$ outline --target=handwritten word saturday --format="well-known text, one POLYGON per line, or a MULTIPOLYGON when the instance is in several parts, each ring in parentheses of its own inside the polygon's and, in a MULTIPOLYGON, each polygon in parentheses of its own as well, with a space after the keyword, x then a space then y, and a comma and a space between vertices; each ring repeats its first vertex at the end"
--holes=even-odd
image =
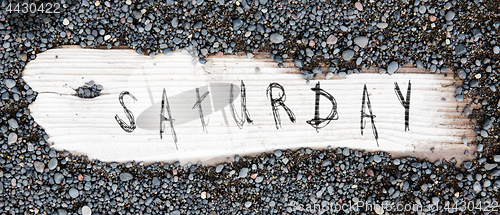
MULTIPOLYGON (((329 93, 320 87, 319 81, 311 90, 314 91, 315 101, 315 109, 313 118, 305 122, 310 125, 319 133, 319 130, 325 127, 331 122, 338 119, 339 115, 337 111, 337 103, 334 97, 329 93), (331 104, 330 113, 325 117, 321 117, 319 107, 321 97, 326 98, 331 104)), ((276 128, 281 129, 281 119, 279 111, 281 107, 285 112, 291 122, 296 123, 295 113, 285 104, 286 100, 286 95, 285 88, 278 83, 274 82, 269 84, 266 91, 266 95, 269 100, 276 128)), ((246 90, 244 82, 242 80, 240 86, 241 107, 240 114, 238 114, 234 105, 234 92, 233 88, 234 84, 230 84, 229 103, 231 114, 238 127, 242 130, 245 122, 250 124, 254 121, 250 118, 250 114, 246 106, 246 90)), ((174 128, 175 116, 172 115, 171 108, 165 88, 163 88, 161 104, 161 110, 159 114, 159 134, 162 139, 166 124, 168 122, 173 140, 177 149, 177 135, 174 128)), ((372 132, 378 145, 379 138, 376 126, 374 120, 376 116, 373 112, 366 84, 364 84, 363 94, 361 100, 360 123, 361 136, 366 126, 366 120, 369 119, 372 127, 372 132), (365 110, 368 109, 368 114, 365 110)), ((128 91, 122 91, 119 96, 119 101, 129 122, 128 124, 117 115, 115 117, 116 121, 123 130, 130 133, 136 129, 136 125, 134 115, 126 106, 123 100, 124 96, 128 96, 137 101, 136 97, 128 91)), ((411 81, 409 81, 405 99, 396 81, 394 84, 394 91, 401 104, 405 110, 405 131, 409 131, 409 118, 411 87, 411 81)), ((192 109, 196 109, 199 115, 201 126, 206 131, 207 124, 205 121, 202 106, 203 100, 207 97, 210 92, 206 92, 200 95, 200 89, 196 87, 196 96, 197 100, 194 104, 192 109)))

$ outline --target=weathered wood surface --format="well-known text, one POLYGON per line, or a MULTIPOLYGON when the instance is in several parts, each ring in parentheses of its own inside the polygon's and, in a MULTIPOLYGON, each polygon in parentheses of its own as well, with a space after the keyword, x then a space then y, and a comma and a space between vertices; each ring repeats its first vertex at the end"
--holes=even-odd
MULTIPOLYGON (((211 57, 213 64, 209 69, 199 63, 193 66, 191 57, 178 52, 170 56, 158 55, 153 58, 137 54, 132 50, 95 50, 70 47, 45 51, 26 66, 23 77, 32 88, 39 93, 36 100, 29 108, 36 122, 47 131, 54 148, 88 155, 92 159, 107 161, 181 161, 181 163, 202 161, 206 164, 222 161, 236 154, 249 155, 281 149, 341 147, 347 147, 372 151, 384 151, 400 156, 408 155, 432 159, 455 157, 459 161, 471 158, 472 153, 464 154, 465 149, 472 152, 476 148, 462 143, 462 138, 467 137, 471 141, 475 136, 473 126, 462 112, 468 101, 457 102, 455 96, 456 82, 451 75, 431 74, 417 68, 402 68, 394 75, 381 75, 371 70, 341 78, 337 76, 329 80, 323 80, 324 74, 318 76, 307 85, 299 70, 287 64, 279 69, 274 61, 259 57, 252 59, 237 56, 211 57), (315 92, 311 90, 319 81, 323 89, 332 95, 337 102, 338 120, 332 120, 329 125, 318 131, 305 122, 314 118, 315 106, 315 92), (286 94, 286 104, 296 116, 296 122, 292 124, 283 108, 278 108, 282 125, 280 129, 276 129, 271 106, 266 90, 271 82, 276 82, 284 87, 286 94), (232 82, 235 86, 235 108, 240 115, 240 79, 246 86, 246 105, 253 123, 238 127, 231 113, 229 103, 229 87, 232 82), (361 136, 360 119, 364 83, 367 87, 379 138, 378 147, 373 133, 370 118, 366 118, 366 128, 361 136), (138 127, 130 133, 124 131, 115 120, 115 115, 129 123, 117 98, 122 91, 128 91, 138 99, 134 102, 131 97, 125 96, 124 103, 133 113, 138 127), (171 107, 177 141, 175 145, 169 124, 165 122, 165 131, 160 139, 160 117, 162 94, 164 87, 171 107), (76 96, 75 89, 91 80, 105 87, 101 95, 93 99, 83 99, 76 96), (411 81, 411 94, 409 131, 405 131, 405 110, 399 101, 394 90, 394 82, 398 83, 405 98, 408 82, 411 81), (204 132, 197 109, 192 108, 197 101, 195 88, 200 88, 200 96, 208 90, 209 94, 202 104, 205 120, 208 124, 204 132), (260 74, 255 73, 255 66, 260 68, 260 74)), ((324 97, 320 97, 321 118, 327 116, 332 106, 324 97)))

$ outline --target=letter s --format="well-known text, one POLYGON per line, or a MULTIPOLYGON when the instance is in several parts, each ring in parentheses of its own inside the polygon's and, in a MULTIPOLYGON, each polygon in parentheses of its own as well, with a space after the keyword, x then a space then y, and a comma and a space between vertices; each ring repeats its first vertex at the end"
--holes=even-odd
POLYGON ((121 105, 124 109, 124 112, 130 122, 130 125, 128 125, 117 115, 115 115, 115 118, 118 123, 123 130, 130 133, 133 132, 136 127, 135 122, 134 116, 132 112, 126 107, 123 101, 123 97, 126 95, 128 95, 136 101, 138 100, 131 94, 127 91, 122 91, 119 96, 119 100, 121 105))

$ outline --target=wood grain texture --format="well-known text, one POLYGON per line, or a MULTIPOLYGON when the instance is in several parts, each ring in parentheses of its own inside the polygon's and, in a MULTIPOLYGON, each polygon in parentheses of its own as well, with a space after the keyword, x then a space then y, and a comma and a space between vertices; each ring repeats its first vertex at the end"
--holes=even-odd
MULTIPOLYGON (((65 47, 44 52, 26 66, 23 77, 32 88, 39 93, 35 102, 31 104, 30 109, 35 121, 45 129, 49 136, 54 148, 88 155, 92 159, 107 161, 165 161, 170 162, 178 160, 182 163, 202 161, 206 164, 222 161, 236 154, 250 155, 282 149, 341 147, 347 147, 372 151, 384 151, 400 156, 410 155, 433 160, 454 157, 459 161, 471 158, 472 153, 464 154, 465 149, 472 152, 476 148, 462 143, 462 138, 474 139, 476 135, 470 122, 462 112, 468 101, 459 102, 455 101, 455 89, 458 84, 450 74, 430 74, 424 70, 413 68, 402 68, 394 75, 380 75, 372 69, 342 78, 336 76, 330 80, 324 80, 324 73, 307 84, 300 75, 300 71, 287 64, 285 68, 278 68, 274 61, 260 57, 252 59, 239 56, 210 57, 214 64, 209 69, 199 63, 193 66, 191 57, 178 52, 170 56, 159 55, 154 57, 139 55, 128 49, 106 50, 65 47), (318 132, 306 122, 314 116, 315 93, 311 90, 319 80, 322 89, 333 95, 338 105, 339 118, 318 132), (246 84, 246 105, 254 124, 245 124, 242 129, 238 128, 231 114, 229 106, 229 87, 232 82, 239 89, 241 79, 246 84), (265 94, 270 82, 277 82, 284 87, 286 94, 286 104, 294 113, 297 118, 296 123, 291 122, 283 109, 279 108, 282 125, 281 129, 276 129, 269 98, 265 94), (178 139, 177 150, 167 122, 162 140, 159 134, 160 110, 163 88, 165 88, 172 110, 175 131, 178 139), (360 130, 360 115, 364 83, 367 85, 379 138, 378 147, 368 118, 363 136, 360 130), (122 91, 128 91, 138 99, 136 103, 129 97, 125 97, 124 102, 133 113, 138 126, 131 134, 122 130, 115 119, 115 114, 127 121, 117 97, 122 91), (398 83, 406 98, 407 83, 411 80, 410 130, 405 132, 404 121, 405 111, 394 91, 394 82, 398 83), (76 97, 75 89, 92 80, 104 87, 101 96, 93 99, 84 99, 76 97), (202 128, 197 110, 192 108, 196 101, 195 88, 200 88, 200 93, 211 92, 202 104, 208 126, 206 133, 202 128), (254 67, 259 67, 261 72, 257 75, 254 67)), ((332 106, 322 97, 320 107, 322 116, 326 116, 332 106)), ((241 113, 239 95, 234 102, 237 112, 241 113)))

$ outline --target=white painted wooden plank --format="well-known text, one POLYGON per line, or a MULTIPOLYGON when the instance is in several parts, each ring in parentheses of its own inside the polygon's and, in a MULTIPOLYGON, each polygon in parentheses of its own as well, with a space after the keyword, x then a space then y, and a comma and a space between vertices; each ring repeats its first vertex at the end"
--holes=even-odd
MULTIPOLYGON (((346 147, 370 150, 381 150, 400 155, 409 155, 434 159, 455 157, 459 160, 471 158, 464 154, 464 150, 473 151, 473 147, 462 144, 462 137, 475 138, 473 127, 461 112, 466 102, 458 103, 455 99, 455 83, 452 78, 434 74, 397 73, 391 76, 372 73, 352 74, 343 79, 313 80, 307 85, 296 68, 278 68, 273 61, 230 56, 221 58, 211 58, 214 66, 207 68, 200 64, 193 66, 191 57, 178 53, 168 56, 159 55, 152 58, 136 54, 133 50, 97 50, 75 48, 49 49, 27 65, 23 77, 31 87, 39 93, 36 100, 29 108, 35 119, 48 133, 54 148, 83 154, 106 161, 127 161, 132 160, 149 162, 178 160, 182 162, 219 161, 235 154, 244 155, 288 148, 294 149, 303 147, 324 148, 329 145, 333 147, 346 147), (318 132, 306 122, 314 116, 315 92, 310 89, 319 81, 323 89, 331 94, 337 102, 339 118, 318 132), (233 83, 239 90, 240 79, 246 84, 246 102, 253 124, 245 124, 241 130, 235 123, 229 108, 229 84, 233 83), (279 108, 282 124, 281 129, 276 129, 269 100, 266 96, 266 90, 271 82, 278 82, 284 87, 286 94, 286 104, 297 116, 296 123, 291 123, 283 109, 279 108), (360 114, 364 84, 367 85, 379 137, 377 146, 368 117, 363 137, 360 130, 360 114), (163 87, 166 91, 175 121, 174 126, 178 141, 176 147, 167 122, 162 140, 159 135, 160 109, 163 87), (138 126, 131 134, 122 130, 114 118, 116 114, 127 121, 117 97, 123 91, 128 91, 139 100, 135 102, 129 97, 124 97, 125 104, 134 114, 138 126), (404 97, 409 79, 411 81, 410 130, 405 132, 404 119, 405 111, 394 91, 394 82, 398 82, 404 97), (104 87, 101 96, 93 99, 83 99, 75 96, 75 89, 91 80, 104 87), (194 88, 201 88, 200 94, 210 91, 209 95, 202 103, 208 125, 206 133, 202 128, 197 110, 192 108, 196 101, 194 88), (260 68, 261 74, 255 74, 255 66, 260 68)), ((329 114, 330 104, 325 98, 321 97, 320 108, 322 118, 329 114)), ((241 113, 239 95, 234 102, 237 112, 241 113)))

